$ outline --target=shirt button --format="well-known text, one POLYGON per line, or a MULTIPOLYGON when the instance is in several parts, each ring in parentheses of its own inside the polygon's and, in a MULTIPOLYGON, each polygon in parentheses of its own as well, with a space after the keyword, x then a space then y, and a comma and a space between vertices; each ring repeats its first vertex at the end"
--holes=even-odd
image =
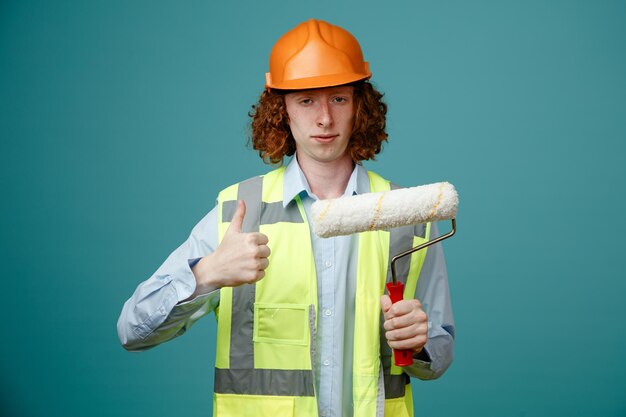
POLYGON ((330 260, 326 260, 328 261, 325 261, 325 265, 328 269, 329 268, 332 266, 332 262, 330 260))
POLYGON ((321 417, 325 417, 327 415, 326 410, 320 410, 319 414, 321 417))
POLYGON ((326 309, 324 312, 324 313, 326 316, 330 316, 332 315, 332 311, 330 309, 326 309))
POLYGON ((329 366, 330 365, 330 361, 327 359, 323 361, 323 365, 325 366, 329 366))

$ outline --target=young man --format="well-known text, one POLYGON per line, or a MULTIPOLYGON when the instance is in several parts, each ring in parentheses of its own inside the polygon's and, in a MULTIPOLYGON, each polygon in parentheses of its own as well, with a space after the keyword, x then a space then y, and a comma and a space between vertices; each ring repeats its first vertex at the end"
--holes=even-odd
POLYGON ((194 228, 188 240, 170 255, 163 265, 127 301, 118 322, 118 335, 127 350, 143 350, 183 334, 197 319, 214 310, 218 319, 214 407, 215 416, 413 416, 409 375, 423 379, 438 378, 451 363, 454 331, 445 266, 440 244, 416 253, 399 266, 403 280, 416 296, 393 304, 383 292, 391 254, 395 254, 437 234, 435 225, 423 225, 323 239, 312 234, 308 225, 312 201, 390 189, 390 183, 359 165, 380 152, 385 133, 386 104, 368 80, 371 74, 357 41, 348 31, 322 21, 308 20, 282 36, 272 50, 266 88, 252 112, 252 144, 264 160, 276 164, 293 155, 289 165, 224 189, 218 196, 217 206, 194 228), (415 364, 401 368, 393 365, 391 348, 413 350, 415 364))

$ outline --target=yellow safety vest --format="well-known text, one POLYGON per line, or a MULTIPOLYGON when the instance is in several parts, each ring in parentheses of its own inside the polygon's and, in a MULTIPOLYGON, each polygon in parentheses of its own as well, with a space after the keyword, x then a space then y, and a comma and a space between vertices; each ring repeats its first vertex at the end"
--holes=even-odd
MULTIPOLYGON (((260 231, 268 236, 272 252, 265 277, 254 285, 221 288, 220 304, 216 312, 218 320, 214 404, 214 417, 266 416, 271 417, 299 416, 313 417, 318 415, 314 378, 315 344, 318 299, 315 264, 312 252, 309 224, 299 195, 283 208, 284 166, 263 176, 255 177, 225 189, 218 195, 219 241, 223 238, 235 211, 237 200, 245 200, 247 209, 242 232, 260 231)), ((430 225, 419 225, 383 231, 364 232, 359 234, 355 308, 353 371, 353 393, 354 415, 359 417, 392 416, 413 416, 412 396, 408 376, 392 363, 392 352, 386 342, 381 343, 381 321, 380 298, 389 277, 389 254, 397 254, 428 239, 430 225), (372 279, 380 276, 378 283, 372 279)), ((426 254, 424 249, 396 264, 399 278, 405 285, 405 298, 413 298, 419 274, 426 254)), ((372 172, 368 172, 371 192, 390 190, 390 183, 372 172)))

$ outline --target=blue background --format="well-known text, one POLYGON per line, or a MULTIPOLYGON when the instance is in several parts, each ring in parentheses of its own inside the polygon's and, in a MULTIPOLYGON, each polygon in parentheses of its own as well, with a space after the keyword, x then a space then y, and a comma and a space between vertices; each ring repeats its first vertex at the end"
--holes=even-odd
POLYGON ((321 18, 349 29, 360 41, 378 87, 387 94, 390 141, 376 162, 365 165, 405 186, 447 180, 457 185, 461 198, 458 235, 445 243, 458 332, 455 363, 439 381, 416 383, 415 406, 421 416, 626 416, 626 278, 624 260, 626 157, 626 3, 617 1, 410 1, 224 2, 194 1, 1 1, 0 6, 0 208, 2 284, 0 362, 0 413, 4 416, 208 416, 211 412, 214 318, 205 318, 183 337, 142 354, 128 354, 119 345, 114 327, 125 298, 184 240, 195 223, 213 206, 216 193, 224 186, 267 170, 254 151, 246 148, 247 112, 262 90, 270 48, 282 33, 309 17, 321 18))

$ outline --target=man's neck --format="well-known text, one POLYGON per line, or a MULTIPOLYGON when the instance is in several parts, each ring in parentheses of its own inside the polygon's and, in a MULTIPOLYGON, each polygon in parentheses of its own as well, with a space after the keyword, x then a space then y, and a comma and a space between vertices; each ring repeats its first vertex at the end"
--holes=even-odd
POLYGON ((349 157, 330 162, 321 162, 306 158, 298 159, 298 163, 308 183, 312 193, 316 195, 319 199, 327 199, 341 197, 344 193, 354 168, 354 164, 351 158, 349 157))

